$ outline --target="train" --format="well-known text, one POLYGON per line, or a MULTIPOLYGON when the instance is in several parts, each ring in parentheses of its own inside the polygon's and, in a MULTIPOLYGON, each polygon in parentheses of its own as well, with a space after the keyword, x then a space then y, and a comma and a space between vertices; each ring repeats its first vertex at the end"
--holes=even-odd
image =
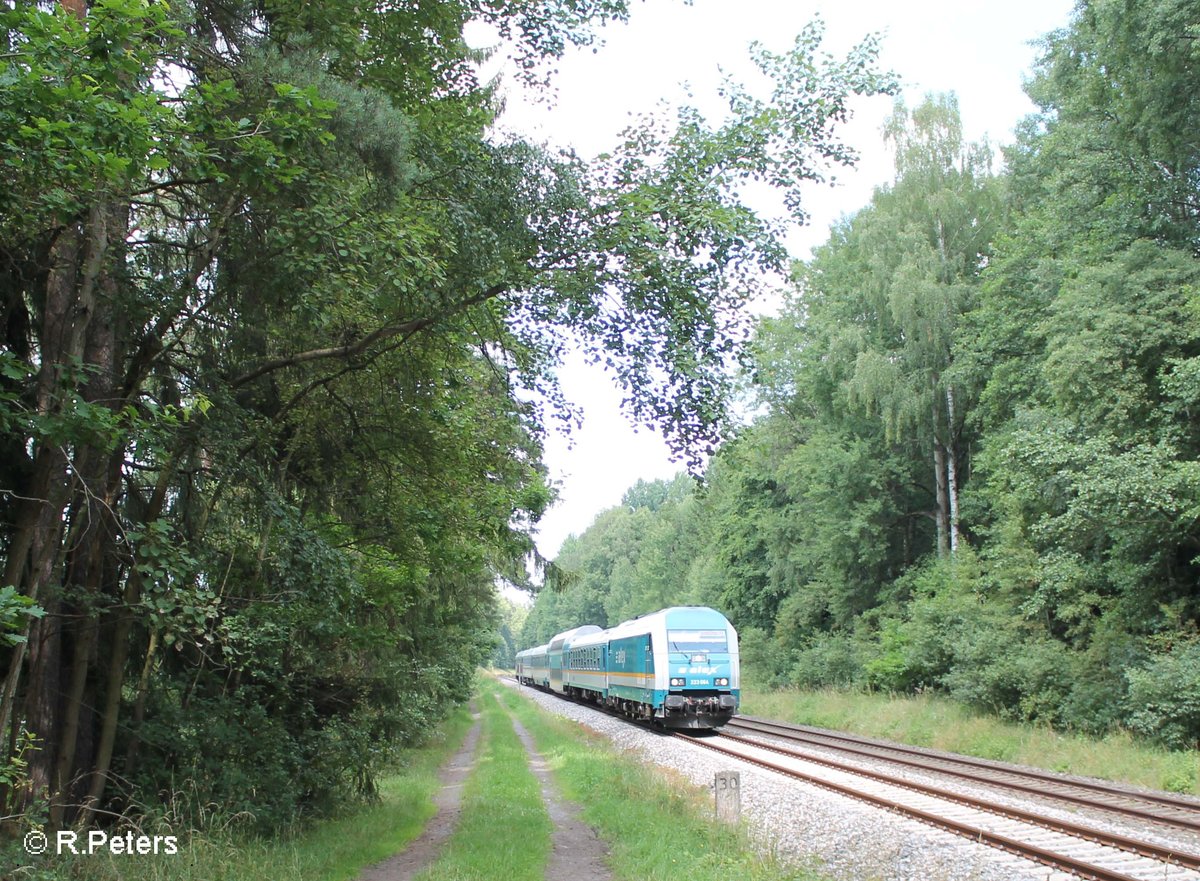
POLYGON ((556 634, 547 644, 516 653, 516 677, 518 682, 613 710, 666 729, 711 729, 723 725, 736 713, 740 699, 739 649, 736 630, 723 614, 706 606, 676 606, 640 616, 607 629, 588 624, 556 634))

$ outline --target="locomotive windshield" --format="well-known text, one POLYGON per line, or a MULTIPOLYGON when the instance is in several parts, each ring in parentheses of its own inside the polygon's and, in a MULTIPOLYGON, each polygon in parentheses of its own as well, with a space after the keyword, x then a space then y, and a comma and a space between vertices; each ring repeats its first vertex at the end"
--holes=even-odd
POLYGON ((711 652, 727 652, 728 648, 726 630, 668 630, 668 641, 671 651, 686 652, 706 651, 711 652))

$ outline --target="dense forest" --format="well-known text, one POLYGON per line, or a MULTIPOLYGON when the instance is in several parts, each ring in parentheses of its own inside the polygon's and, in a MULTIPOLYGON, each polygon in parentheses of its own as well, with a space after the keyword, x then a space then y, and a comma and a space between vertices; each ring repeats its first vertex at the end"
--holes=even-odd
POLYGON ((759 323, 744 378, 746 405, 757 416, 730 435, 696 480, 640 484, 581 535, 567 540, 556 562, 571 577, 564 591, 543 590, 523 627, 521 645, 539 644, 555 631, 585 622, 605 625, 673 603, 709 603, 724 610, 741 631, 745 664, 759 683, 942 693, 1004 716, 1090 731, 1124 728, 1179 748, 1200 741, 1200 21, 1188 0, 1095 0, 1079 4, 1069 27, 1046 36, 1027 89, 1037 108, 1003 152, 964 140, 955 97, 935 94, 915 108, 897 104, 884 132, 895 157, 895 179, 832 230, 828 241, 794 269, 792 292, 782 313, 759 323))
POLYGON ((489 22, 519 80, 545 91, 556 59, 630 13, 625 0, 453 0, 379 4, 241 0, 0 2, 0 555, 0 813, 18 833, 34 821, 51 829, 168 809, 174 823, 237 815, 268 831, 371 790, 392 756, 466 695, 501 626, 497 581, 524 584, 536 559, 530 531, 554 496, 541 461, 544 434, 577 421, 553 373, 565 350, 583 350, 623 387, 630 418, 664 433, 680 456, 699 464, 726 427, 737 362, 751 328, 745 304, 787 265, 778 227, 750 211, 738 193, 743 180, 770 180, 801 219, 800 187, 854 159, 837 132, 852 97, 895 92, 894 77, 878 70, 873 37, 837 58, 821 48, 822 25, 811 24, 786 52, 755 54, 769 98, 727 83, 728 114, 714 123, 693 109, 633 120, 609 152, 590 160, 494 132, 500 93, 477 73, 487 54, 463 42, 467 22, 489 22))

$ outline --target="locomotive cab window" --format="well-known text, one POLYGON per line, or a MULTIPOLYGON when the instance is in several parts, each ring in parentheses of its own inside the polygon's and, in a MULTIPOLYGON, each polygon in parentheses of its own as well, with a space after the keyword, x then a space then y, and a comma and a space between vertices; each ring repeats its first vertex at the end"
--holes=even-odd
POLYGON ((670 630, 667 635, 670 650, 678 652, 728 652, 727 635, 725 629, 720 630, 670 630))

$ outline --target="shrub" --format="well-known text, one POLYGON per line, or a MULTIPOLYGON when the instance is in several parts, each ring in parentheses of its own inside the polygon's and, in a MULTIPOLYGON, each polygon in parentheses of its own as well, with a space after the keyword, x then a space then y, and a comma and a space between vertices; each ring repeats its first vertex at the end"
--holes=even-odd
POLYGON ((1135 708, 1129 715, 1127 724, 1135 731, 1173 748, 1186 748, 1200 742, 1200 641, 1193 640, 1174 645, 1171 649, 1154 657, 1143 667, 1129 669, 1126 674, 1129 685, 1128 705, 1135 708))
POLYGON ((863 678, 862 648, 852 635, 840 632, 820 634, 808 647, 798 652, 790 673, 791 682, 802 687, 817 688, 830 686, 842 688, 860 683, 863 678))
POLYGON ((791 653, 761 629, 753 627, 746 627, 739 630, 739 648, 742 667, 749 677, 769 688, 776 688, 789 684, 787 675, 791 662, 791 653))

